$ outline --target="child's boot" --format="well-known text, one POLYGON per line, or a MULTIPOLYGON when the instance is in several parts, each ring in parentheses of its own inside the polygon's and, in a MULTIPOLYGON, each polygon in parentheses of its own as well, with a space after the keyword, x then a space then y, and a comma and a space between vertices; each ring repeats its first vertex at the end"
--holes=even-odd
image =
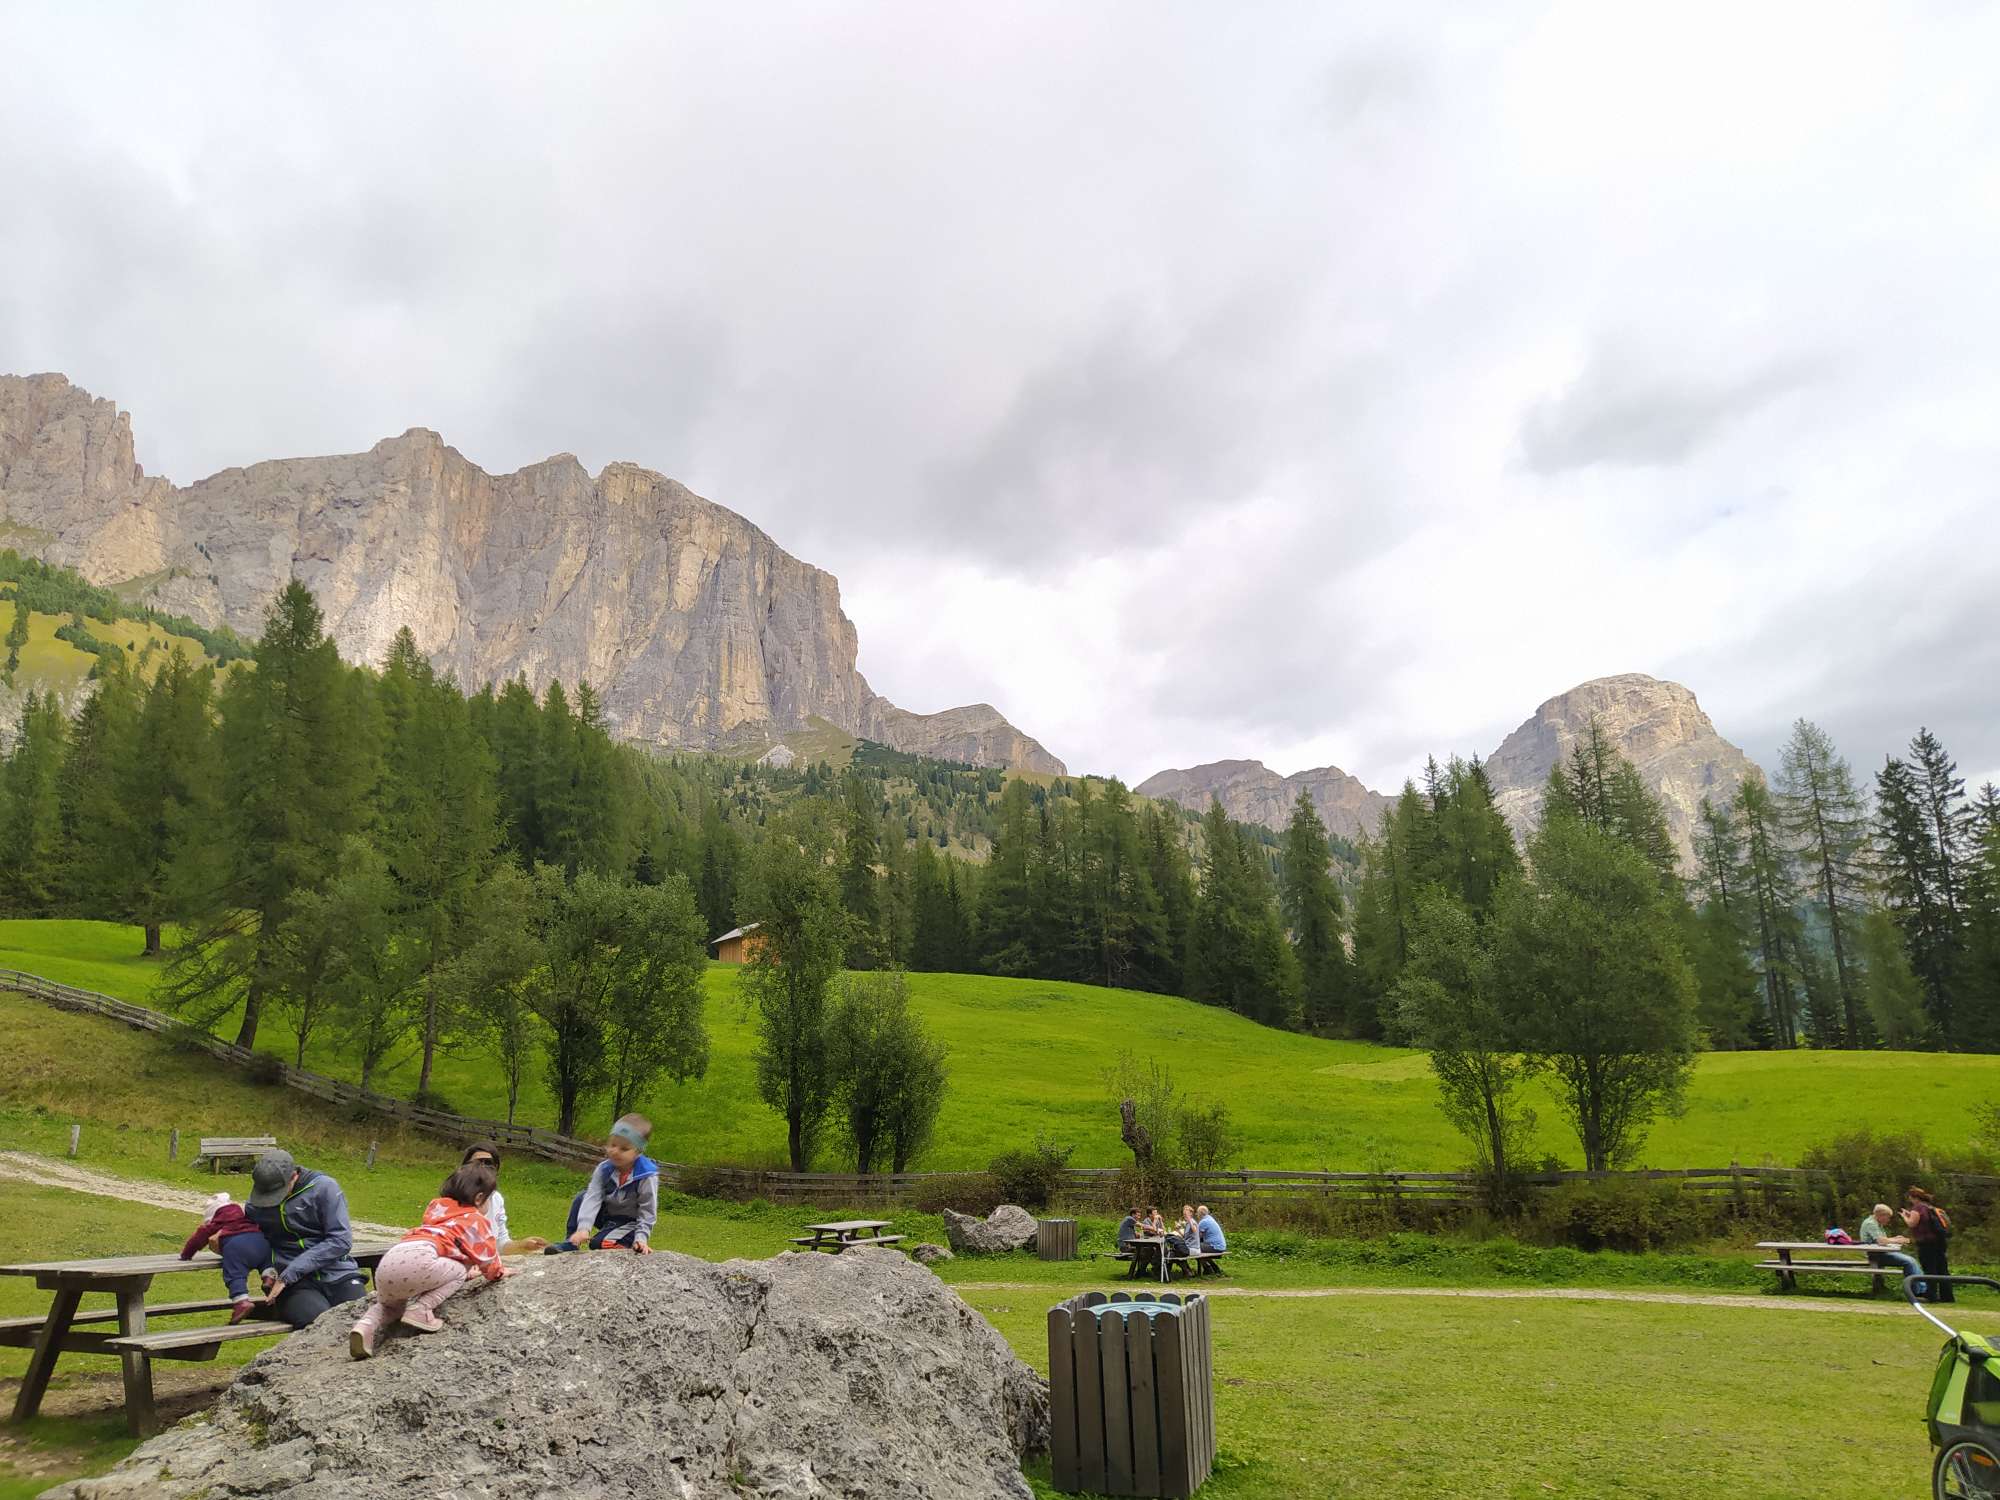
POLYGON ((442 1320, 435 1312, 413 1305, 401 1315, 400 1321, 406 1326, 425 1332, 440 1332, 444 1327, 442 1320))

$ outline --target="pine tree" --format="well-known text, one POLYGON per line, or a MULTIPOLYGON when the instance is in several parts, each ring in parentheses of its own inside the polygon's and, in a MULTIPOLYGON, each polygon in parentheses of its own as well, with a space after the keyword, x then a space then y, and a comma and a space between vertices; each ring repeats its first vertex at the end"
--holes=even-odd
POLYGON ((524 871, 531 871, 548 857, 538 805, 538 794, 541 783, 541 716, 535 696, 522 677, 509 680, 498 693, 493 710, 491 748, 496 763, 502 822, 506 845, 524 871))
POLYGON ((1221 1005, 1269 1025, 1293 1024, 1297 986, 1295 962, 1284 939, 1271 884, 1257 853, 1216 800, 1202 820, 1204 855, 1191 939, 1188 970, 1192 998, 1221 1005))
POLYGON ((1960 878, 1965 918, 1965 944, 1957 975, 1959 1045, 1986 1051, 2000 1050, 2000 789, 1987 782, 1971 804, 1966 822, 1960 878))
POLYGON ((1875 857, 1882 896, 1907 948, 1907 959, 1922 987, 1925 1007, 1940 1036, 1949 1044, 1956 1031, 1952 1010, 1952 986, 1962 941, 1959 912, 1947 900, 1947 864, 1956 852, 1941 855, 1923 786, 1908 763, 1890 756, 1876 776, 1875 857))
POLYGON ((1798 894, 1793 864, 1785 843, 1773 797, 1761 777, 1752 775, 1741 784, 1733 807, 1743 835, 1744 856, 1741 877, 1749 910, 1747 919, 1775 1046, 1796 1047, 1801 1022, 1800 995, 1803 978, 1803 935, 1797 913, 1798 894))
POLYGON ((1039 822, 1031 785, 1019 779, 1007 783, 998 808, 999 823, 982 885, 979 912, 979 942, 983 964, 989 972, 1001 975, 1035 974, 1038 955, 1034 878, 1039 822))
POLYGON ((385 729, 378 841, 398 885, 400 914, 409 938, 420 950, 422 1026, 418 1095, 430 1093, 436 1054, 462 1018, 452 1014, 441 974, 463 948, 479 936, 471 922, 473 896, 489 873, 499 839, 495 769, 488 749, 474 732, 465 699, 450 679, 438 679, 407 626, 395 638, 378 687, 385 729))
POLYGON ((1343 905, 1330 871, 1331 856, 1325 827, 1306 792, 1301 791, 1283 839, 1280 905, 1300 968, 1303 1028, 1317 1034, 1331 1034, 1346 1027, 1354 982, 1343 934, 1343 905))
POLYGON ((64 846, 60 775, 69 736, 69 721, 57 696, 30 690, 22 702, 17 736, 1 777, 5 792, 4 847, 0 847, 0 886, 9 909, 22 916, 45 916, 51 914, 63 891, 64 846))
POLYGON ((858 775, 850 774, 844 782, 840 874, 841 900, 848 917, 849 939, 846 966, 862 970, 875 967, 883 960, 885 944, 880 872, 880 842, 877 807, 869 788, 858 775))
POLYGON ((348 835, 367 823, 367 795, 376 775, 372 688, 363 675, 343 668, 311 593, 294 578, 271 607, 254 655, 254 669, 233 672, 220 698, 220 757, 222 784, 228 789, 211 842, 220 853, 215 876, 193 894, 195 930, 169 969, 164 993, 169 1003, 210 1024, 241 998, 243 1009, 236 1045, 252 1047, 274 979, 277 936, 296 892, 316 888, 332 877, 348 835))
POLYGON ((1865 810, 1849 767, 1820 728, 1801 718, 1783 752, 1778 804, 1794 855, 1805 870, 1830 942, 1834 994, 1838 1001, 1842 1046, 1859 1047, 1868 1041, 1872 1032, 1861 997, 1852 928, 1864 906, 1867 830, 1865 810))

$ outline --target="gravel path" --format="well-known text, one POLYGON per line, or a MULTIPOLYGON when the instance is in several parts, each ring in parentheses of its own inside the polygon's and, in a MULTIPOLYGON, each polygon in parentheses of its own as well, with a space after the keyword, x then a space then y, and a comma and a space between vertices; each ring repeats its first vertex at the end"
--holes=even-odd
MULTIPOLYGON (((1723 1307, 1736 1309, 1910 1317, 1913 1313, 1906 1303, 1872 1302, 1849 1298, 1625 1291, 1588 1288, 1496 1288, 1350 1287, 1278 1289, 1253 1289, 1203 1286, 1203 1292, 1225 1297, 1280 1298, 1383 1297, 1420 1297, 1524 1300, 1609 1301, 1723 1307)), ((961 1292, 1051 1290, 1049 1283, 991 1282, 959 1282, 953 1288, 961 1292)))
MULTIPOLYGON (((204 1217, 212 1192, 172 1187, 153 1182, 117 1177, 66 1161, 13 1151, 0 1152, 0 1179, 124 1200, 204 1217)), ((354 1233, 371 1238, 393 1238, 404 1232, 401 1228, 356 1220, 351 1224, 354 1233)))

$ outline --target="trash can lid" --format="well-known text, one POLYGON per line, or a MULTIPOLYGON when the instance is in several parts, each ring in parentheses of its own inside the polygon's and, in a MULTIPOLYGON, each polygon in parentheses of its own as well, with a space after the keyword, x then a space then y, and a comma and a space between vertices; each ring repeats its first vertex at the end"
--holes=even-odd
POLYGON ((1182 1305, 1153 1301, 1133 1301, 1116 1303, 1108 1302, 1088 1309, 1100 1317, 1106 1314, 1128 1315, 1137 1312, 1150 1317, 1162 1314, 1177 1316, 1183 1312, 1182 1305))

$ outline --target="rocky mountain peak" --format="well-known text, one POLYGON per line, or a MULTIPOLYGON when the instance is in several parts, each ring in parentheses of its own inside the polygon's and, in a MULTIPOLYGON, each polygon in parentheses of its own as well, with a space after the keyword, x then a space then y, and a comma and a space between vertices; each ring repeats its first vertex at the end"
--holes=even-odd
MULTIPOLYGON (((1484 761, 1499 807, 1520 840, 1526 840, 1538 818, 1550 769, 1570 752, 1595 718, 1610 743, 1635 765, 1647 785, 1660 797, 1685 867, 1692 868, 1692 832, 1701 798, 1726 801, 1757 768, 1741 750, 1721 737, 1689 688, 1637 672, 1590 680, 1547 700, 1484 761)), ((1232 817, 1276 829, 1285 826, 1300 788, 1307 790, 1330 830, 1351 838, 1373 834, 1392 799, 1369 789, 1337 767, 1324 767, 1281 778, 1257 761, 1227 759, 1188 769, 1164 771, 1140 784, 1137 791, 1205 810, 1211 797, 1219 798, 1232 817)))
POLYGON ((434 663, 470 684, 524 676, 532 687, 587 679, 599 690, 608 722, 619 736, 661 746, 762 749, 815 717, 903 750, 1059 774, 1063 763, 985 704, 916 715, 879 698, 856 669, 858 642, 833 576, 790 555, 743 517, 638 464, 611 463, 595 478, 568 452, 507 475, 487 474, 429 429, 416 426, 361 453, 264 461, 178 487, 138 470, 128 415, 56 375, 0 376, 0 527, 7 545, 74 568, 98 585, 127 585, 151 606, 254 637, 270 601, 293 575, 315 590, 343 656, 376 662, 405 625, 434 663))

